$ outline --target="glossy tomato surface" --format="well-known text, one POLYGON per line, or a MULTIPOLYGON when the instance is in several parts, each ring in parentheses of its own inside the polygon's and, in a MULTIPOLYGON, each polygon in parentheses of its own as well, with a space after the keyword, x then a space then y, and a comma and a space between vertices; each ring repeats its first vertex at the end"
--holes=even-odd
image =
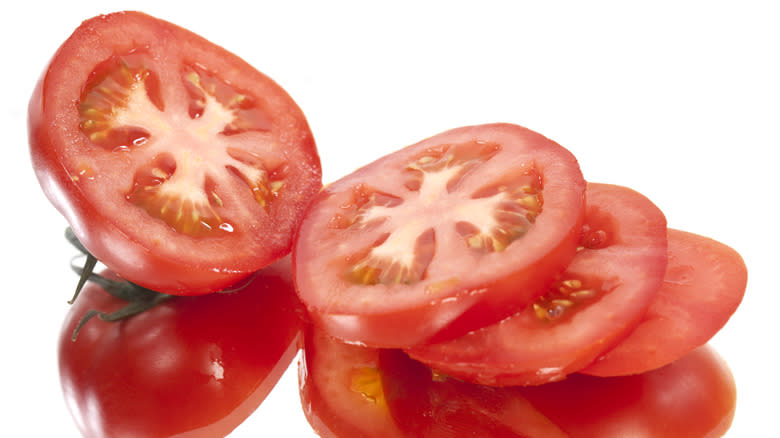
POLYGON ((640 375, 604 378, 575 373, 563 381, 528 387, 491 387, 465 382, 436 372, 398 350, 369 348, 345 344, 316 329, 308 331, 304 349, 305 361, 301 363, 301 392, 306 416, 320 436, 341 438, 362 437, 466 437, 471 436, 501 438, 711 438, 721 436, 728 430, 734 415, 736 403, 735 381, 728 367, 713 349, 707 346, 696 349, 670 365, 640 375))
POLYGON ((639 322, 661 286, 667 257, 666 217, 648 198, 626 187, 589 183, 586 190, 587 204, 579 251, 548 291, 525 309, 499 323, 481 328, 451 341, 422 346, 408 351, 413 357, 446 374, 476 383, 499 386, 512 385, 534 385, 562 379, 569 374, 585 367, 628 334, 639 322))
POLYGON ((321 188, 321 167, 312 135, 302 111, 280 86, 236 56, 186 29, 141 13, 125 12, 99 16, 85 21, 59 48, 37 84, 29 105, 29 135, 31 155, 36 174, 48 198, 65 217, 85 247, 112 270, 138 284, 160 292, 185 295, 205 293, 221 289, 284 256, 290 250, 293 233, 310 198, 321 188))
POLYGON ((302 359, 299 363, 299 378, 301 402, 305 416, 318 436, 325 438, 338 438, 342 437, 365 438, 381 437, 390 438, 404 438, 404 434, 395 423, 388 410, 383 387, 383 377, 378 367, 380 350, 342 343, 311 325, 306 331, 302 359))
POLYGON ((80 431, 87 437, 198 437, 209 438, 225 436, 249 416, 266 397, 298 352, 305 313, 292 288, 289 258, 285 258, 261 271, 239 291, 196 297, 175 297, 143 313, 119 322, 105 322, 95 318, 84 325, 74 342, 71 338, 78 321, 91 309, 112 312, 127 303, 108 294, 95 283, 88 283, 69 312, 63 326, 59 343, 59 368, 62 387, 67 405, 80 431))
POLYGON ((516 388, 512 389, 527 399, 541 412, 573 438, 631 437, 636 438, 713 438, 723 436, 728 430, 733 420, 736 407, 736 384, 728 366, 715 350, 705 345, 689 353, 671 364, 643 374, 605 378, 576 374, 563 381, 535 387, 516 388))
POLYGON ((697 347, 706 343, 725 325, 742 301, 747 284, 747 269, 741 257, 735 250, 720 242, 696 234, 670 229, 668 233, 668 261, 663 284, 640 324, 620 343, 582 371, 588 374, 603 376, 625 375, 645 372, 673 362, 697 347))
POLYGON ((409 347, 429 340, 455 336, 504 317, 540 295, 575 254, 584 208, 584 183, 577 161, 566 149, 539 134, 516 125, 496 124, 464 127, 444 132, 388 155, 327 186, 316 198, 302 223, 293 251, 296 287, 316 323, 332 335, 348 341, 383 347, 409 347))
POLYGON ((546 438, 566 437, 559 430, 525 401, 519 399, 502 404, 503 399, 490 396, 471 398, 472 388, 495 389, 466 384, 451 386, 432 379, 430 369, 410 359, 400 350, 384 350, 344 344, 313 326, 306 333, 304 348, 304 359, 300 364, 301 398, 305 414, 316 433, 323 438, 395 438, 422 437, 429 438, 471 436, 490 437, 526 437, 525 432, 533 431, 546 438))

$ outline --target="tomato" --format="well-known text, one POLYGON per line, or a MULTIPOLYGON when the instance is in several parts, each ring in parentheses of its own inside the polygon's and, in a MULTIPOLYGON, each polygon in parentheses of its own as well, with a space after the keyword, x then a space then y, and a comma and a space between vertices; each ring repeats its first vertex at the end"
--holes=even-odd
POLYGON ((121 12, 89 19, 76 29, 55 54, 34 90, 29 106, 29 136, 32 161, 41 186, 52 203, 63 214, 84 246, 110 269, 147 288, 171 294, 199 294, 222 289, 290 252, 293 233, 309 200, 322 188, 320 162, 306 118, 290 96, 277 84, 233 54, 178 26, 137 12, 121 12))
POLYGON ((574 257, 584 209, 584 183, 577 161, 567 150, 543 136, 516 125, 496 124, 458 128, 432 137, 384 157, 331 184, 316 197, 303 220, 292 252, 296 285, 315 322, 332 335, 344 340, 382 347, 407 347, 433 339, 451 338, 500 319, 533 300, 574 257))
POLYGON ((563 381, 536 387, 513 388, 528 400, 541 412, 573 438, 633 437, 638 438, 711 438, 723 436, 731 425, 736 407, 736 387, 733 376, 723 359, 710 347, 705 345, 689 353, 671 364, 643 374, 605 378, 576 374, 563 381))
POLYGON ((413 357, 444 373, 469 381, 489 385, 534 385, 562 379, 567 375, 585 367, 629 333, 639 322, 661 286, 667 259, 666 220, 662 212, 646 197, 626 187, 590 183, 586 192, 588 201, 579 252, 551 288, 531 305, 499 323, 479 329, 451 341, 421 346, 408 351, 413 357))
POLYGON ((563 381, 528 387, 489 387, 466 382, 437 373, 398 350, 370 348, 342 343, 315 328, 307 331, 301 370, 301 393, 307 418, 321 437, 459 437, 472 436, 502 438, 612 438, 625 437, 648 438, 710 438, 723 435, 730 426, 736 407, 735 384, 730 370, 714 350, 706 346, 696 349, 670 365, 639 375, 605 378, 574 373, 563 381))
POLYGON ((174 297, 142 313, 118 322, 105 322, 95 318, 85 324, 74 341, 70 338, 79 320, 92 308, 110 313, 126 303, 108 294, 95 283, 89 282, 66 317, 59 342, 59 367, 62 387, 67 405, 80 431, 87 437, 206 437, 225 436, 250 415, 265 398, 297 354, 305 321, 305 311, 293 290, 289 257, 262 270, 239 291, 195 297, 174 297))
POLYGON ((717 241, 691 233, 670 229, 668 233, 668 263, 662 287, 641 322, 627 338, 581 372, 601 376, 625 375, 644 372, 671 363, 697 347, 706 343, 723 327, 742 301, 747 283, 747 269, 740 255, 733 249, 717 241))

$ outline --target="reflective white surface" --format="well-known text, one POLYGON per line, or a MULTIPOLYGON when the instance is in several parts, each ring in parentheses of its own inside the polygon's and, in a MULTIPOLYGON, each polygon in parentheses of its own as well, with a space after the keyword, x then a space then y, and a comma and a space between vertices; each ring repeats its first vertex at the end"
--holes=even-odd
MULTIPOLYGON (((98 14, 132 8, 175 22, 227 48, 279 82, 304 109, 317 141, 327 183, 380 156, 444 130, 462 125, 500 121, 517 123, 544 134, 571 150, 578 158, 587 180, 630 186, 651 198, 666 214, 670 226, 712 237, 736 248, 745 258, 750 274, 747 296, 738 312, 712 342, 733 368, 739 391, 737 414, 729 437, 763 436, 775 426, 775 396, 780 387, 776 357, 780 287, 777 278, 778 219, 776 151, 780 145, 780 68, 777 60, 778 16, 766 2, 732 2, 730 6, 666 2, 640 7, 621 2, 550 3, 515 6, 517 2, 390 2, 381 7, 372 2, 221 2, 104 1, 100 2, 20 2, 1 16, 3 147, 0 176, 3 201, 2 224, 4 243, 1 375, 4 379, 0 397, 7 407, 2 426, 7 436, 79 436, 61 398, 56 367, 56 339, 76 279, 67 266, 73 251, 62 236, 66 224, 42 194, 33 175, 26 144, 26 106, 35 81, 51 56, 82 20, 98 14)), ((260 409, 230 436, 314 436, 300 410, 294 366, 260 409)))

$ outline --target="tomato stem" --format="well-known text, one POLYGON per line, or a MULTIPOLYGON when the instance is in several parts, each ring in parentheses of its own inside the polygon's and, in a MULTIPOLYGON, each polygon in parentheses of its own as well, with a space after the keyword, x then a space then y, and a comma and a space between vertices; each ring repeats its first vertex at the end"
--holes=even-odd
POLYGON ((91 281, 97 284, 106 292, 116 298, 127 302, 128 304, 113 312, 109 313, 93 309, 86 312, 75 328, 72 337, 72 341, 76 341, 78 334, 86 323, 96 316, 103 321, 110 322, 120 321, 148 310, 174 297, 168 294, 160 293, 125 280, 112 279, 93 272, 98 260, 79 242, 73 231, 69 227, 65 233, 66 239, 87 257, 83 267, 71 262, 71 268, 80 276, 74 295, 68 304, 74 303, 87 281, 91 281))

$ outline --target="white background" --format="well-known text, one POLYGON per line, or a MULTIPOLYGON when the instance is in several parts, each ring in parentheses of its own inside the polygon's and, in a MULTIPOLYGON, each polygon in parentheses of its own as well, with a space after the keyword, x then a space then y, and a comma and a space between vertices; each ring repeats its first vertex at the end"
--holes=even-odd
MULTIPOLYGON (((76 279, 67 267, 73 250, 62 238, 65 222, 43 196, 31 170, 26 139, 26 105, 35 82, 50 56, 84 18, 121 9, 138 9, 184 26, 229 49, 280 83, 304 109, 317 140, 327 183, 382 155, 436 133, 462 125, 501 121, 524 125, 561 143, 578 157, 587 180, 627 185, 649 196, 666 214, 670 226, 720 239, 742 253, 750 270, 749 286, 742 307, 712 342, 729 363, 737 380, 739 394, 737 414, 729 437, 767 436, 776 426, 777 414, 780 283, 778 279, 778 161, 780 108, 779 15, 768 2, 647 2, 648 6, 627 6, 628 2, 534 2, 385 2, 260 2, 155 2, 21 2, 1 15, 2 152, 1 169, 3 253, 1 396, 4 405, 3 436, 78 436, 61 397, 56 367, 55 341, 76 279)), ((264 405, 231 436, 314 436, 300 411, 295 372, 289 372, 264 405)))

